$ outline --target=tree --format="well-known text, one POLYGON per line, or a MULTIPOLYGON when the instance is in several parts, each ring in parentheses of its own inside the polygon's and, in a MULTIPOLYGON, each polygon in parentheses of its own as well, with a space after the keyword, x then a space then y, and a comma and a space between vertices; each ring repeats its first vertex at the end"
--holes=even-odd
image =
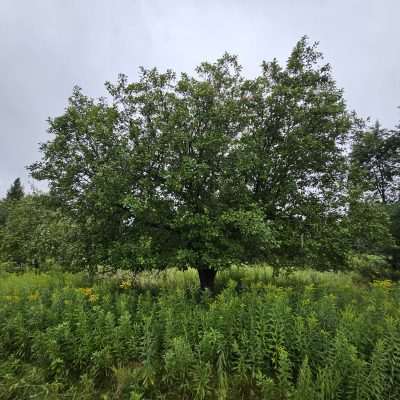
POLYGON ((393 130, 384 129, 377 121, 374 127, 359 132, 354 141, 351 154, 350 183, 352 190, 350 209, 351 230, 353 241, 353 249, 359 253, 373 256, 378 255, 382 257, 395 269, 399 269, 399 250, 400 241, 396 227, 398 223, 398 215, 397 211, 400 198, 400 126, 393 130))
POLYGON ((129 83, 122 74, 116 84, 105 84, 113 102, 109 104, 103 99, 96 101, 75 90, 63 115, 49 121, 52 139, 41 145, 43 159, 29 167, 35 178, 49 180, 51 194, 79 225, 84 238, 88 265, 107 264, 137 269, 194 266, 199 272, 201 287, 212 287, 216 271, 235 263, 261 261, 292 263, 301 256, 303 246, 328 220, 337 219, 342 201, 340 179, 346 171, 341 147, 355 119, 347 112, 341 90, 337 89, 328 65, 320 65, 322 55, 304 37, 295 47, 284 69, 277 62, 263 63, 261 76, 251 80, 243 77, 236 57, 226 54, 214 63, 203 63, 196 69, 197 75, 193 77, 183 73, 178 80, 172 71, 142 70, 139 82, 129 83))
POLYGON ((390 228, 391 233, 395 243, 394 245, 389 247, 388 252, 390 254, 392 261, 392 266, 395 270, 400 271, 400 201, 395 204, 391 204, 389 207, 389 211, 391 219, 390 228))
POLYGON ((7 191, 6 200, 9 201, 16 201, 21 200, 24 196, 24 192, 23 187, 21 183, 20 178, 16 178, 9 190, 7 191))
POLYGON ((384 254, 388 247, 394 245, 393 237, 390 230, 391 220, 386 206, 380 203, 356 199, 350 202, 349 212, 347 216, 347 221, 349 229, 349 233, 352 243, 352 250, 361 254, 384 254))
POLYGON ((1 258, 5 261, 12 262, 19 267, 28 264, 33 264, 38 257, 37 252, 42 249, 32 243, 38 241, 38 227, 43 219, 43 210, 38 198, 32 196, 28 196, 19 200, 8 203, 8 212, 7 219, 1 230, 0 252, 1 258))
POLYGON ((7 203, 7 218, 5 222, 0 228, 0 260, 13 263, 20 268, 27 266, 41 267, 50 261, 54 261, 65 268, 74 269, 76 263, 83 255, 80 243, 80 236, 76 224, 62 214, 61 210, 54 207, 49 196, 42 194, 33 194, 26 196, 18 201, 7 203))
POLYGON ((19 177, 13 183, 8 191, 7 190, 6 198, 0 200, 0 229, 6 223, 8 214, 8 210, 12 202, 21 200, 24 196, 24 192, 19 177))
POLYGON ((4 200, 0 200, 0 227, 4 225, 6 221, 7 217, 7 210, 6 203, 4 200))
POLYGON ((377 121, 375 125, 371 130, 362 132, 356 139, 352 151, 352 161, 361 169, 361 176, 358 178, 365 183, 366 190, 370 191, 373 197, 381 200, 384 204, 399 201, 400 185, 400 130, 394 130, 390 131, 382 128, 377 121))

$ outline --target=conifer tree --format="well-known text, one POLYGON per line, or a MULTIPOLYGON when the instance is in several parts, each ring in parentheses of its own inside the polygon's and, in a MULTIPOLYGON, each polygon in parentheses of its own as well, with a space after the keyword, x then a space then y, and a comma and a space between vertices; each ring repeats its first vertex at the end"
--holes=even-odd
POLYGON ((20 178, 16 178, 10 188, 7 192, 6 199, 8 201, 16 201, 21 200, 24 196, 24 190, 20 180, 20 178))

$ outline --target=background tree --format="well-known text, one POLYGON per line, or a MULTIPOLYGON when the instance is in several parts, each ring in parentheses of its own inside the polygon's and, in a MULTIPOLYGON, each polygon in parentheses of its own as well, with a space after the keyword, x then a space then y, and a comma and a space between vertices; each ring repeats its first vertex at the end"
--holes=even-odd
POLYGON ((390 229, 394 242, 394 246, 389 246, 388 253, 390 254, 393 268, 397 271, 400 271, 400 202, 398 202, 389 206, 390 222, 390 229))
POLYGON ((7 190, 6 198, 0 200, 0 228, 5 225, 7 218, 8 214, 8 210, 10 206, 13 201, 18 201, 24 197, 24 193, 23 188, 20 181, 20 178, 17 178, 13 183, 8 191, 7 190))
POLYGON ((361 131, 356 135, 351 154, 350 183, 352 191, 350 206, 350 214, 352 238, 352 248, 360 253, 384 256, 395 269, 399 269, 400 239, 398 232, 398 211, 400 187, 400 134, 399 127, 393 130, 384 129, 377 121, 373 128, 361 131))
POLYGON ((16 201, 21 200, 24 196, 24 192, 23 187, 21 183, 20 178, 17 178, 13 183, 10 188, 7 192, 6 199, 8 201, 16 201))
POLYGON ((7 216, 7 211, 6 202, 4 200, 0 200, 0 227, 5 224, 7 216))
POLYGON ((11 262, 20 268, 27 264, 34 265, 38 257, 37 252, 43 250, 35 245, 39 239, 38 234, 38 227, 43 220, 43 210, 38 198, 32 196, 28 196, 13 203, 8 206, 8 214, 6 222, 1 230, 1 239, 0 250, 1 258, 5 261, 11 262))
POLYGON ((341 179, 346 170, 341 146, 352 127, 354 118, 347 112, 341 91, 337 89, 328 65, 320 65, 321 55, 304 37, 296 46, 284 69, 275 61, 263 64, 261 75, 251 81, 243 77, 236 57, 226 54, 214 63, 203 63, 196 69, 197 75, 193 77, 183 73, 178 80, 174 73, 142 69, 140 81, 130 84, 123 75, 115 85, 106 84, 113 101, 110 105, 103 99, 95 101, 83 95, 79 89, 75 90, 64 115, 49 121, 53 138, 41 146, 43 160, 30 167, 34 178, 49 180, 51 194, 80 227, 89 265, 104 264, 137 269, 193 266, 198 269, 202 287, 212 287, 216 271, 235 263, 267 260, 277 265, 305 262, 304 249, 321 231, 320 227, 338 219, 342 196, 341 179))
POLYGON ((394 130, 390 131, 381 127, 378 121, 371 130, 361 132, 356 139, 352 149, 352 160, 360 169, 361 175, 358 180, 365 182, 365 188, 371 192, 374 198, 381 200, 384 204, 399 201, 400 197, 400 134, 399 130, 394 130))
POLYGON ((27 196, 18 201, 7 203, 7 218, 5 222, 0 228, 0 260, 12 263, 20 269, 26 267, 45 268, 48 263, 56 263, 66 269, 73 269, 82 268, 84 255, 81 247, 80 234, 75 223, 63 215, 60 209, 55 209, 48 195, 35 193, 27 196), (76 265, 80 260, 80 266, 76 265))

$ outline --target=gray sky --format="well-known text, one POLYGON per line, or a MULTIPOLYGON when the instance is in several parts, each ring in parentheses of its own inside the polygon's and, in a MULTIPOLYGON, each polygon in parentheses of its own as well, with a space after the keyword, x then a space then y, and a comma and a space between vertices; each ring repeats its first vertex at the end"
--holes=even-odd
POLYGON ((96 97, 104 94, 104 81, 116 79, 118 73, 123 72, 135 80, 139 65, 191 72, 198 63, 205 60, 211 61, 228 51, 238 55, 247 74, 252 75, 258 72, 262 60, 271 60, 274 56, 283 63, 298 39, 305 34, 313 41, 320 41, 320 49, 333 67, 333 73, 340 87, 344 88, 349 108, 355 109, 360 116, 378 119, 389 129, 400 121, 400 43, 400 0, 259 0, 185 0, 107 0, 0 0, 0 198, 15 178, 20 176, 27 189, 32 183, 25 170, 26 165, 39 159, 38 142, 48 140, 46 117, 61 115, 74 85, 80 85, 86 94, 96 97))

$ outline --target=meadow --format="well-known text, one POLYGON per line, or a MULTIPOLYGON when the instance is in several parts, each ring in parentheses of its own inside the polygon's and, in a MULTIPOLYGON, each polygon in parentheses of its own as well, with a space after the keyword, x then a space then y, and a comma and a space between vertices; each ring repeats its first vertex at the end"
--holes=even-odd
POLYGON ((274 278, 271 269, 262 265, 251 268, 237 267, 218 273, 214 293, 198 290, 197 270, 148 272, 137 275, 124 274, 99 276, 92 282, 84 273, 59 272, 11 274, 3 272, 0 277, 0 399, 243 399, 350 400, 373 399, 391 400, 400 399, 400 285, 387 280, 364 283, 354 274, 307 271, 300 271, 274 278))

